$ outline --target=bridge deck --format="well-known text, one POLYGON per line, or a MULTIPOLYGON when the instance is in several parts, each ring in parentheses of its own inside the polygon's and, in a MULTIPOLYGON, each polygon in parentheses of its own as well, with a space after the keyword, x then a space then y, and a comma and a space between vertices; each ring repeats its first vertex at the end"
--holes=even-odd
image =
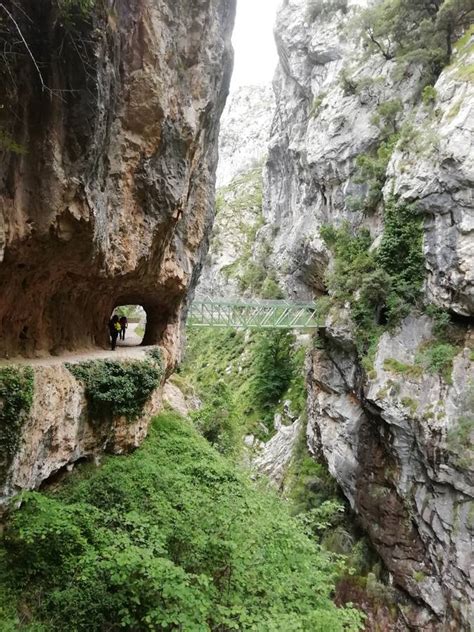
POLYGON ((211 327, 253 329, 316 329, 318 325, 315 303, 295 303, 285 300, 261 300, 196 298, 191 306, 187 323, 189 327, 211 327))

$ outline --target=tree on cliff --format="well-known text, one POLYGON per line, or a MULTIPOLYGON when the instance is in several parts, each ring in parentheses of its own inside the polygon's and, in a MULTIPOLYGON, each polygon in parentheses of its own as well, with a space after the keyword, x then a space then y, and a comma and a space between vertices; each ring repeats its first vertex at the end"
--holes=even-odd
POLYGON ((369 50, 381 53, 386 60, 396 59, 407 63, 414 62, 421 63, 431 78, 436 78, 443 66, 450 62, 453 44, 474 21, 474 0, 383 0, 361 12, 357 20, 358 27, 369 50))

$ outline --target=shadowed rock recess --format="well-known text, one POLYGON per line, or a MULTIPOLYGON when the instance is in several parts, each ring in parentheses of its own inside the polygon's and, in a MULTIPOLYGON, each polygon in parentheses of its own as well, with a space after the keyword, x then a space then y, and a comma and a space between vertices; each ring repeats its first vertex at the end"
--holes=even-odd
POLYGON ((144 344, 164 344, 173 360, 177 352, 181 319, 201 265, 213 219, 215 174, 219 120, 227 95, 232 63, 230 37, 235 11, 234 0, 122 0, 91 3, 58 3, 53 0, 5 2, 1 18, 1 48, 9 52, 0 60, 1 89, 0 104, 0 357, 49 353, 107 344, 107 323, 114 306, 140 303, 148 313, 144 344))

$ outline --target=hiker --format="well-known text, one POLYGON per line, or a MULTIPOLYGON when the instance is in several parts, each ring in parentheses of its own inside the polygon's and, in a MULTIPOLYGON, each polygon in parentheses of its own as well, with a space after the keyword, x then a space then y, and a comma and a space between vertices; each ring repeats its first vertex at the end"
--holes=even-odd
POLYGON ((120 338, 121 340, 125 340, 125 332, 128 327, 128 321, 126 316, 122 315, 119 321, 121 328, 120 334, 120 338))
POLYGON ((117 315, 113 315, 109 322, 109 332, 111 339, 111 346, 112 350, 115 350, 117 342, 117 340, 121 330, 121 326, 119 321, 119 317, 117 315))

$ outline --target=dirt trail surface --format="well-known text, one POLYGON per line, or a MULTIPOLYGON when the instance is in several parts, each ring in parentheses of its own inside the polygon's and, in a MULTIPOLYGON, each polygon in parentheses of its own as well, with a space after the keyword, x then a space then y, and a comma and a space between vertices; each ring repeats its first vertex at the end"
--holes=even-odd
POLYGON ((56 356, 48 356, 33 358, 25 358, 21 357, 5 359, 0 359, 0 366, 10 365, 15 364, 33 366, 50 366, 64 364, 65 362, 72 363, 78 363, 90 360, 124 358, 139 360, 144 358, 149 350, 155 348, 152 346, 140 346, 141 339, 135 332, 136 324, 130 324, 124 341, 118 341, 116 350, 112 351, 111 349, 105 350, 94 348, 87 349, 69 354, 67 353, 56 356))

